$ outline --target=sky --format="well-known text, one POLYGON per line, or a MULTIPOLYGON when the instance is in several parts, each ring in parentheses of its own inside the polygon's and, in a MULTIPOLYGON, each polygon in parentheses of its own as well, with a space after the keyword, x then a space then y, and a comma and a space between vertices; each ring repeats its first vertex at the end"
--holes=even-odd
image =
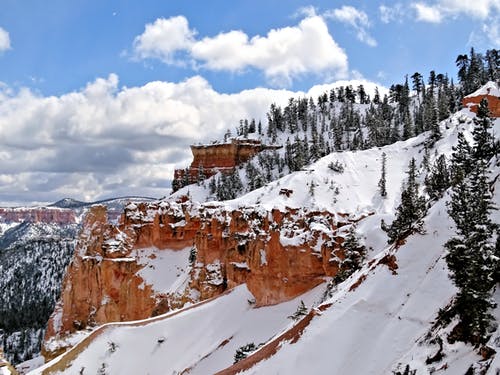
POLYGON ((479 52, 500 47, 500 0, 348 1, 259 0, 247 1, 167 1, 23 0, 0 0, 0 205, 43 204, 67 197, 88 201, 126 195, 161 197, 168 194, 174 169, 187 166, 191 159, 189 144, 217 139, 228 129, 234 129, 242 118, 264 119, 270 103, 284 104, 292 96, 316 95, 340 83, 388 86, 405 81, 404 76, 419 72, 426 77, 430 70, 456 77, 455 58, 474 47, 479 52))

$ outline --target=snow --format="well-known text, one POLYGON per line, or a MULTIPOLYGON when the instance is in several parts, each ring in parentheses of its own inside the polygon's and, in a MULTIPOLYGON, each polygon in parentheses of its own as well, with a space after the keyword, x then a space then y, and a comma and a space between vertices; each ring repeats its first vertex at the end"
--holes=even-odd
POLYGON ((107 374, 176 374, 190 368, 190 374, 211 374, 231 365, 237 348, 250 342, 261 343, 290 326, 291 322, 287 317, 295 311, 302 299, 307 307, 317 301, 323 288, 321 286, 291 301, 270 307, 255 308, 247 301, 254 298, 243 284, 231 292, 213 300, 155 318, 135 323, 113 323, 104 326, 93 334, 93 339, 89 346, 87 341, 83 341, 66 354, 29 373, 41 374, 43 370, 58 362, 67 363, 70 367, 60 373, 75 374, 84 366, 85 373, 96 374, 104 362, 107 374), (114 352, 110 350, 110 342, 117 346, 114 352))
POLYGON ((22 375, 27 373, 43 365, 44 364, 44 360, 43 356, 38 356, 26 361, 21 363, 16 366, 16 370, 22 375))
POLYGON ((6 223, 0 221, 0 235, 1 235, 6 232, 6 231, 19 225, 21 223, 16 222, 12 222, 6 223))
POLYGON ((485 95, 489 95, 493 96, 500 97, 500 89, 498 85, 494 82, 493 81, 489 81, 483 86, 471 94, 467 95, 465 98, 477 97, 478 96, 485 95))
POLYGON ((260 249, 259 251, 260 259, 260 265, 263 266, 268 264, 267 262, 266 251, 264 249, 260 249))
POLYGON ((144 267, 137 273, 143 280, 145 284, 150 285, 155 292, 162 293, 175 292, 178 288, 181 275, 187 275, 189 266, 189 247, 181 250, 174 250, 168 249, 162 250, 153 247, 135 250, 130 256, 144 267))
POLYGON ((235 266, 236 268, 243 269, 248 269, 248 270, 250 269, 247 263, 245 262, 231 262, 230 264, 235 266))

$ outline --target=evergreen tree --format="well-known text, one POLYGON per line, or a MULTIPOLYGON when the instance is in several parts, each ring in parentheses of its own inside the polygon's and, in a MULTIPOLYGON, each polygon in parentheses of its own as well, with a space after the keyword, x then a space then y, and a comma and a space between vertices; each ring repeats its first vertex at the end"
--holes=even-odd
POLYGON ((489 310, 494 306, 492 299, 492 293, 499 274, 498 225, 492 222, 489 214, 494 208, 488 178, 488 165, 494 151, 492 147, 493 139, 489 131, 491 124, 488 114, 487 103, 482 101, 478 109, 473 134, 475 143, 473 148, 465 141, 463 135, 459 133, 459 144, 453 155, 454 184, 448 210, 450 217, 454 220, 456 227, 456 234, 445 245, 448 251, 446 258, 452 279, 459 290, 455 302, 454 307, 460 318, 459 330, 455 330, 459 339, 475 343, 483 343, 487 340, 493 318, 489 310), (495 243, 495 230, 497 238, 495 243))
POLYGON ((469 66, 469 60, 467 54, 462 54, 457 57, 456 62, 457 68, 458 66, 458 71, 457 75, 459 79, 459 81, 462 85, 465 92, 469 94, 467 85, 466 87, 467 81, 467 73, 469 66))
POLYGON ((388 243, 392 243, 403 239, 414 232, 423 233, 423 218, 426 213, 426 203, 424 197, 419 194, 419 186, 416 180, 416 162, 413 157, 410 162, 408 172, 407 170, 408 177, 401 194, 401 202, 396 211, 396 217, 390 226, 386 226, 384 222, 382 222, 382 229, 387 232, 389 238, 388 243))
POLYGON ((412 80, 412 87, 417 93, 419 96, 422 90, 423 82, 423 78, 421 74, 417 72, 416 72, 411 76, 412 80))
POLYGON ((441 138, 441 133, 439 125, 438 116, 438 111, 436 106, 436 102, 434 96, 428 95, 424 101, 424 122, 425 130, 430 130, 431 132, 429 139, 430 143, 433 144, 441 138))
POLYGON ((307 315, 308 311, 308 310, 303 301, 301 300, 299 305, 297 308, 297 310, 291 315, 287 317, 295 321, 300 320, 303 316, 307 315))
POLYGON ((482 159, 488 162, 495 154, 495 140, 490 131, 492 127, 492 122, 490 116, 490 112, 488 108, 488 102, 486 98, 483 98, 479 104, 477 114, 474 120, 473 136, 476 146, 474 149, 474 159, 482 159))
POLYGON ((465 176, 469 174, 473 170, 472 148, 468 142, 465 138, 463 132, 458 132, 457 145, 452 148, 454 152, 452 153, 451 164, 451 184, 456 185, 463 180, 465 176))
POLYGON ((498 275, 498 261, 493 235, 496 226, 492 222, 488 213, 493 209, 487 176, 487 163, 480 159, 475 162, 472 172, 453 187, 452 199, 449 205, 449 213, 456 225, 456 235, 447 242, 445 246, 448 251, 446 260, 451 273, 451 277, 459 291, 456 298, 455 307, 460 317, 460 339, 474 343, 486 341, 491 324, 492 317, 489 311, 494 304, 491 298, 496 276, 498 275))
POLYGON ((246 358, 249 354, 258 349, 258 347, 253 343, 249 343, 238 348, 236 351, 234 358, 234 364, 246 358))
POLYGON ((366 257, 366 248, 361 242, 355 231, 355 227, 351 226, 344 241, 342 245, 344 252, 344 258, 340 267, 342 271, 347 271, 348 269, 349 275, 361 267, 366 257))
POLYGON ((500 80, 500 54, 498 50, 493 49, 486 51, 486 57, 485 55, 486 63, 487 80, 497 82, 500 80))
POLYGON ((429 196, 431 200, 436 200, 442 197, 443 193, 450 187, 450 175, 448 167, 446 161, 445 155, 441 154, 436 160, 427 176, 426 175, 425 181, 426 191, 429 196))
POLYGON ((206 175, 205 174, 203 165, 200 164, 198 167, 197 180, 196 182, 198 186, 206 179, 206 175))
POLYGON ((382 154, 381 172, 381 176, 378 185, 380 192, 381 197, 385 198, 387 196, 386 183, 386 155, 384 151, 382 154))

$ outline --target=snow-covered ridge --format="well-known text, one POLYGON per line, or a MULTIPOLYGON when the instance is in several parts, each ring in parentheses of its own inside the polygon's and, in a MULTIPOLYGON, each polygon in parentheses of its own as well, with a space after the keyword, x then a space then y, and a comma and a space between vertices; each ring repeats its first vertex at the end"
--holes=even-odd
POLYGON ((488 95, 493 96, 500 97, 500 88, 497 83, 493 82, 494 81, 489 81, 483 86, 474 92, 466 96, 465 97, 465 98, 469 98, 488 95))

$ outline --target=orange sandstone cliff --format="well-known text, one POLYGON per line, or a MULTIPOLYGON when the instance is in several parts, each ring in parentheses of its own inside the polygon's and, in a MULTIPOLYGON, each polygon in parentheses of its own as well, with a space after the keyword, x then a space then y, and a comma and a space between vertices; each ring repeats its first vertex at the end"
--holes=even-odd
POLYGON ((253 295, 257 306, 275 304, 294 298, 324 281, 325 276, 334 276, 338 272, 339 262, 343 257, 343 237, 337 229, 353 223, 356 219, 330 213, 293 209, 268 211, 254 207, 227 210, 222 206, 196 205, 188 201, 183 203, 161 201, 152 203, 128 204, 118 225, 107 222, 105 206, 92 207, 85 219, 73 259, 66 273, 61 297, 49 321, 43 353, 47 360, 65 350, 64 345, 53 345, 57 340, 86 327, 116 321, 125 321, 147 318, 182 306, 188 302, 196 302, 219 295, 229 288, 245 283, 253 295), (186 281, 173 293, 159 293, 152 285, 148 285, 138 273, 145 265, 137 259, 137 249, 153 248, 150 258, 160 256, 162 252, 173 252, 190 247, 191 264, 185 271, 186 281))
POLYGON ((176 169, 174 172, 174 179, 172 184, 174 191, 183 186, 197 181, 200 177, 207 178, 212 176, 219 172, 225 173, 229 173, 233 171, 235 167, 247 161, 258 153, 263 150, 281 148, 278 146, 271 146, 262 144, 260 140, 250 139, 233 139, 229 142, 225 143, 218 143, 207 145, 192 145, 191 149, 193 156, 193 160, 188 169, 176 169))

